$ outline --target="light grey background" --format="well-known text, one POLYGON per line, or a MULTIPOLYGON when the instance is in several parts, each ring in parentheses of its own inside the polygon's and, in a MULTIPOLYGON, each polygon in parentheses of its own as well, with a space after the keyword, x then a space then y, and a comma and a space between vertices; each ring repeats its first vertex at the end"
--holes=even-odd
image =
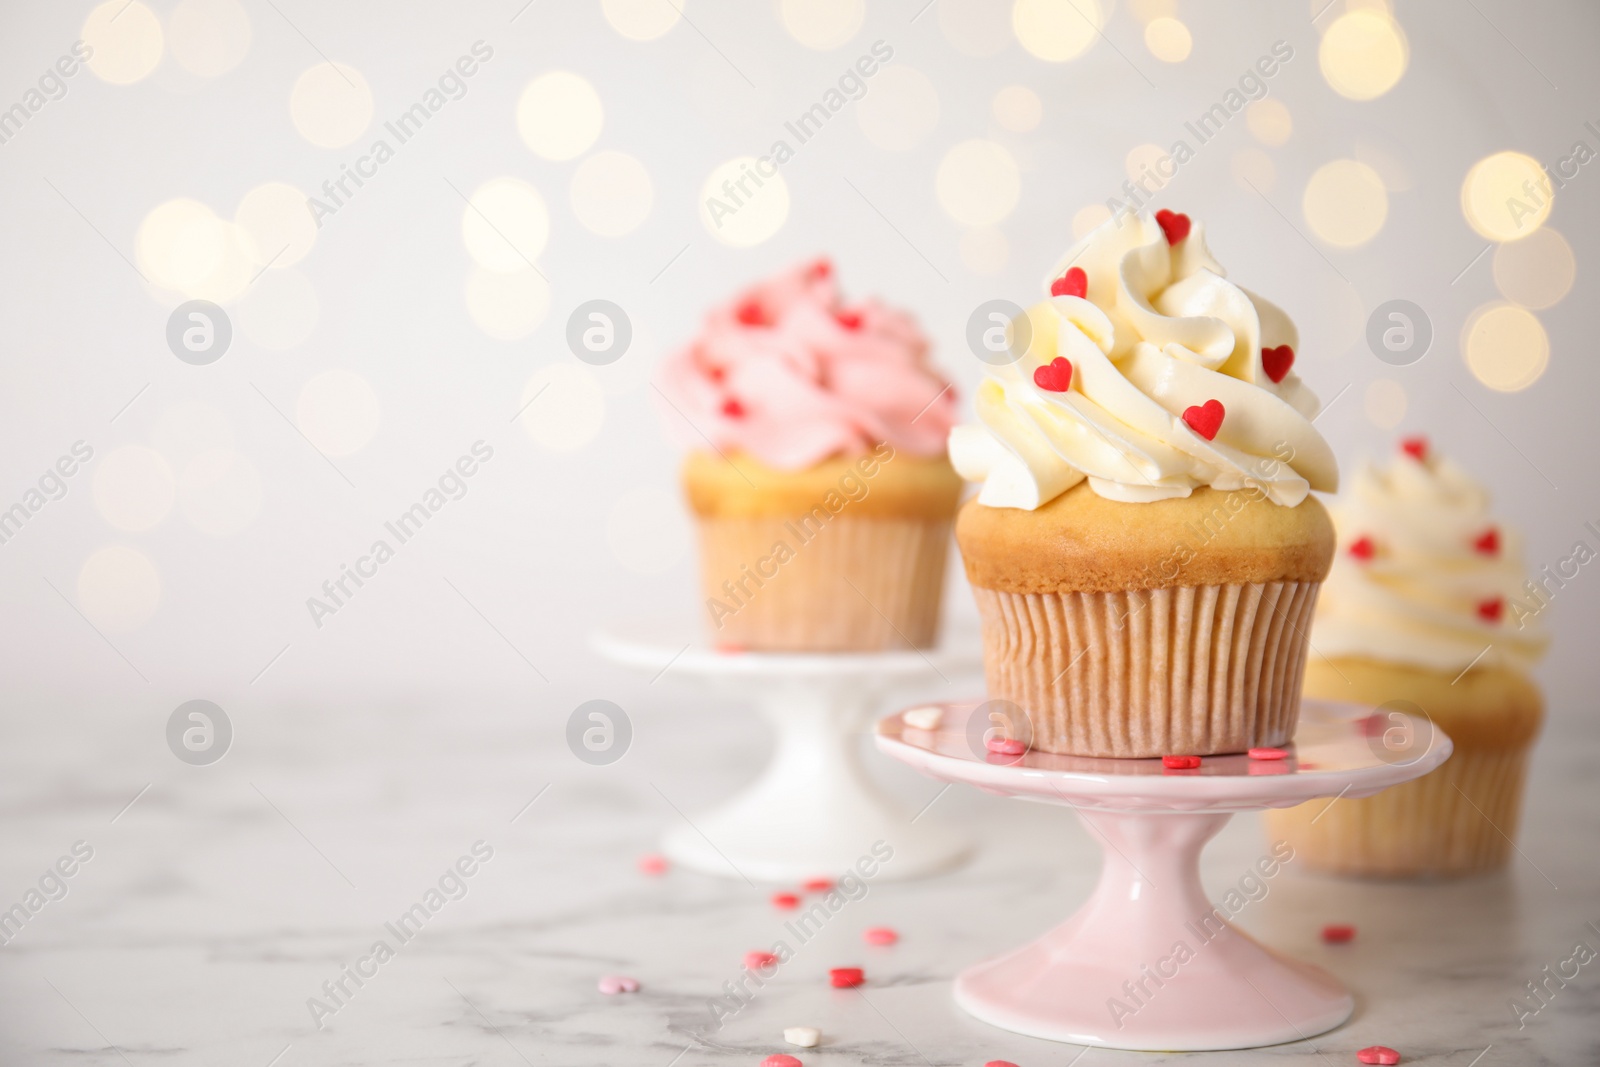
MULTIPOLYGON (((203 696, 246 715, 288 700, 429 699, 467 691, 526 703, 552 732, 579 700, 622 691, 584 647, 588 630, 620 615, 692 611, 693 574, 685 523, 663 528, 678 562, 655 576, 627 571, 608 548, 607 518, 630 490, 674 487, 675 464, 646 380, 662 350, 689 337, 706 306, 760 275, 822 251, 834 256, 848 293, 877 294, 915 310, 938 346, 938 360, 967 393, 982 369, 961 344, 966 315, 984 299, 1035 299, 1041 274, 1070 241, 1073 213, 1115 192, 1134 144, 1166 144, 1279 38, 1297 54, 1269 84, 1296 121, 1267 204, 1231 177, 1232 153, 1256 145, 1240 118, 1197 154, 1158 200, 1204 220, 1229 275, 1289 309, 1303 337, 1298 370, 1326 401, 1348 389, 1320 422, 1346 464, 1392 445, 1363 415, 1364 385, 1381 374, 1402 382, 1411 402, 1402 430, 1425 432, 1493 487, 1501 515, 1528 533, 1530 563, 1554 562, 1595 518, 1593 310, 1586 296, 1597 195, 1582 172, 1551 216, 1579 257, 1575 292, 1542 317, 1554 348, 1548 373, 1523 394, 1497 395, 1472 380, 1457 343, 1465 315, 1495 295, 1485 248, 1459 210, 1460 181, 1475 159, 1507 147, 1547 160, 1564 153, 1596 111, 1591 53, 1600 12, 1584 4, 1402 4, 1411 64, 1397 88, 1369 104, 1339 98, 1318 73, 1312 4, 1182 6, 1196 43, 1179 66, 1153 59, 1126 4, 1112 10, 1103 40, 1070 64, 1041 63, 1005 34, 1006 4, 981 5, 1002 47, 988 59, 963 54, 943 35, 938 4, 874 3, 854 39, 827 53, 804 48, 786 35, 774 4, 690 3, 687 22, 652 43, 625 41, 591 4, 492 4, 246 5, 254 33, 248 57, 232 73, 202 81, 166 60, 141 83, 114 87, 83 71, 0 152, 0 317, 5 333, 0 495, 7 505, 78 438, 104 455, 122 443, 146 444, 164 409, 197 400, 223 413, 264 487, 261 515, 240 533, 218 538, 193 530, 177 508, 150 532, 121 534, 97 514, 85 476, 0 550, 7 701, 18 711, 67 697, 157 725, 177 702, 203 696), (148 288, 128 265, 143 215, 175 195, 201 199, 226 219, 246 190, 275 179, 312 191, 358 150, 313 148, 290 125, 289 88, 320 57, 307 41, 367 77, 379 122, 408 106, 475 39, 492 43, 496 58, 326 226, 298 270, 314 285, 321 316, 308 340, 288 352, 266 352, 238 334, 220 363, 193 368, 172 357, 163 334, 175 298, 148 288), (748 251, 717 244, 697 217, 699 184, 723 160, 762 150, 877 38, 933 81, 939 98, 938 126, 910 152, 878 150, 843 113, 784 168, 792 209, 777 236, 748 251), (541 161, 519 139, 513 113, 523 84, 553 67, 575 70, 595 85, 607 110, 597 149, 625 150, 649 168, 656 200, 646 224, 620 240, 595 237, 576 224, 566 199, 573 163, 541 161), (459 237, 465 192, 500 174, 531 182, 551 208, 551 240, 537 263, 552 285, 551 311, 524 342, 492 341, 467 318, 461 288, 472 266, 459 237), (512 419, 536 367, 577 361, 562 343, 567 313, 595 296, 628 308, 640 336, 622 361, 593 371, 607 390, 602 432, 576 452, 543 452, 512 419), (975 276, 957 251, 961 231, 934 199, 934 171, 949 146, 977 136, 1003 143, 1021 164, 1021 203, 1001 225, 1010 253, 998 274, 975 276), (1360 151, 1388 157, 1406 180, 1377 239, 1351 253, 1308 243, 1298 195, 1316 166, 1360 151), (317 630, 304 603, 478 438, 495 447, 495 460, 337 616, 317 630), (382 404, 379 434, 332 470, 262 397, 290 416, 303 383, 329 367, 362 374, 382 404), (101 639, 69 605, 83 561, 112 542, 137 547, 160 572, 161 605, 145 625, 101 639), (1415 367, 1385 368, 1362 344, 1365 311, 1399 295, 1422 304, 1436 327, 1434 350, 1415 367), (1033 88, 1045 105, 1035 133, 1008 134, 990 114, 992 94, 1010 83, 1033 88)), ((79 35, 87 5, 9 5, 0 53, 14 97, 79 35)), ((1544 671, 1559 718, 1576 714, 1597 600, 1585 573, 1549 613, 1557 641, 1544 671)), ((951 608, 971 613, 959 584, 951 608)))

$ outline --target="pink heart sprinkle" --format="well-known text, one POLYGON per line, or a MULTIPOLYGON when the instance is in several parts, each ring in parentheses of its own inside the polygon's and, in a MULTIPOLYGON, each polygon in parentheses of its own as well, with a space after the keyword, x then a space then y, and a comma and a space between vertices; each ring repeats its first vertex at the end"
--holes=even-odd
POLYGON ((743 960, 746 970, 758 971, 776 966, 780 961, 778 956, 770 952, 758 950, 753 950, 745 953, 743 960))
POLYGON ((598 984, 599 992, 608 995, 637 992, 640 987, 637 980, 627 976, 607 975, 600 978, 598 984))
POLYGON ((1021 755, 1026 752, 1027 746, 1021 741, 1007 738, 993 737, 986 740, 985 747, 989 752, 1004 755, 1012 756, 1021 755))
POLYGON ((642 873, 653 876, 664 874, 669 868, 669 864, 665 857, 658 854, 650 853, 639 857, 637 861, 638 870, 642 873))
POLYGON ((1285 749, 1273 747, 1256 747, 1248 750, 1247 756, 1253 760, 1282 760, 1288 755, 1285 749))
POLYGON ((895 930, 885 927, 870 927, 863 932, 863 938, 867 943, 875 945, 892 945, 898 940, 898 935, 895 930))
POLYGON ((803 1067, 802 1061, 795 1057, 781 1053, 768 1056, 761 1061, 761 1067, 803 1067))
POLYGON ((1395 1065, 1401 1062, 1400 1054, 1391 1048, 1384 1046, 1371 1046, 1357 1051, 1357 1060, 1363 1064, 1378 1065, 1395 1065))

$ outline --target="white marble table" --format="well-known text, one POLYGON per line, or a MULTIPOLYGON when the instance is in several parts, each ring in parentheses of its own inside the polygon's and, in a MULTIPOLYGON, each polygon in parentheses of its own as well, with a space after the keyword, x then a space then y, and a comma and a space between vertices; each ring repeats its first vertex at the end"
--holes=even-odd
MULTIPOLYGON (((925 816, 963 822, 983 842, 972 865, 936 880, 873 884, 801 947, 767 899, 772 888, 680 871, 649 879, 633 866, 671 821, 709 806, 752 776, 771 740, 759 720, 686 704, 688 691, 641 687, 633 698, 634 749, 610 768, 581 765, 561 740, 566 714, 579 702, 540 694, 391 706, 268 707, 235 713, 235 749, 211 768, 179 764, 159 739, 167 707, 17 709, 0 752, 0 908, 10 907, 79 839, 95 851, 0 951, 0 1063, 97 1065, 530 1064, 753 1065, 782 1045, 784 1026, 819 1025, 825 1045, 800 1054, 807 1064, 983 1064, 1214 1063, 1351 1064, 1357 1048, 1380 1042, 1402 1050, 1408 1063, 1483 1067, 1586 1064, 1600 1061, 1600 960, 1587 966, 1519 1031, 1509 1003, 1581 941, 1600 949, 1600 809, 1594 784, 1600 735, 1588 722, 1558 713, 1540 748, 1520 857, 1505 876, 1427 887, 1331 882, 1288 866, 1236 920, 1286 951, 1328 967, 1359 994, 1353 1021, 1312 1041, 1238 1053, 1145 1055, 1078 1048, 1004 1034, 963 1016, 951 1003, 950 979, 962 966, 1042 931, 1089 893, 1097 851, 1069 812, 950 789, 925 816), (742 1010, 713 1032, 707 1002, 741 974, 743 954, 784 938, 796 955, 742 1010), (494 851, 406 944, 385 930, 480 839, 494 851), (397 948, 320 1028, 306 1003, 381 938, 397 948), (857 992, 828 988, 828 967, 863 965, 869 982, 857 992), (640 993, 606 998, 594 986, 603 972, 637 976, 640 993), (1328 947, 1318 937, 1324 922, 1355 923, 1355 943, 1328 947), (894 948, 864 946, 859 931, 883 923, 902 933, 894 948)), ((1242 816, 1204 853, 1206 887, 1219 899, 1266 847, 1258 820, 1242 816)), ((940 787, 881 760, 875 773, 915 811, 940 787)))

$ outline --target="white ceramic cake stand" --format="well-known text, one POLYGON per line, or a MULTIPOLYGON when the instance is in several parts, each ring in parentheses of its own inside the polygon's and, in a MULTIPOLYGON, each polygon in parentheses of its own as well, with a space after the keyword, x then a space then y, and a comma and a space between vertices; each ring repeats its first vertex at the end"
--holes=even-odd
POLYGON ((700 678, 754 702, 779 733, 776 753, 757 781, 713 811, 688 818, 664 834, 663 851, 677 863, 709 874, 781 882, 836 875, 868 854, 876 841, 890 844, 894 857, 882 865, 876 879, 902 879, 926 875, 952 866, 968 854, 971 842, 928 817, 915 818, 881 795, 865 775, 859 755, 861 736, 889 693, 897 687, 936 682, 979 667, 978 655, 929 650, 826 654, 776 654, 720 651, 698 639, 688 645, 666 627, 603 633, 594 638, 595 649, 616 663, 658 674, 670 663, 670 675, 700 678))
POLYGON ((946 705, 938 731, 914 729, 897 714, 877 723, 877 744, 882 751, 937 779, 974 785, 994 794, 1071 806, 1102 845, 1103 865, 1097 888, 1072 918, 1031 943, 961 971, 953 987, 957 1004, 976 1018, 1004 1029, 1040 1038, 1130 1050, 1189 1051, 1248 1048, 1311 1037, 1343 1023, 1353 1011, 1353 997, 1335 978, 1318 967, 1280 955, 1231 925, 1205 895, 1198 872, 1200 851, 1235 812, 1289 806, 1317 798, 1363 798, 1439 767, 1451 752, 1451 741, 1427 722, 1389 715, 1375 732, 1371 708, 1306 701, 1289 759, 1254 761, 1243 755, 1207 757, 1197 770, 1167 770, 1159 759, 1111 760, 1029 753, 1021 757, 974 753, 965 727, 977 705, 946 705), (1406 748, 1385 747, 1386 735, 1406 735, 1406 748))

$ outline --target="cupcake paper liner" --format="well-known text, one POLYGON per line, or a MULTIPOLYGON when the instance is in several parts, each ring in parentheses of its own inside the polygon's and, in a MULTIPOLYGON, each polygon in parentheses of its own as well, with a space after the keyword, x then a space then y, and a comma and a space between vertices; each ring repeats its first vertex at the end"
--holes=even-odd
POLYGON ((1271 582, 1104 592, 1019 594, 974 587, 983 623, 984 656, 989 696, 1017 704, 1030 716, 1033 748, 1047 752, 1098 757, 1140 758, 1172 754, 1210 755, 1285 744, 1295 732, 1310 623, 1320 582, 1271 582))
POLYGON ((1382 877, 1461 876, 1503 868, 1508 862, 1517 832, 1529 744, 1507 748, 1458 748, 1438 770, 1368 798, 1319 801, 1266 813, 1270 835, 1287 840, 1308 868, 1339 875, 1382 877))
POLYGON ((699 518, 702 588, 713 641, 769 651, 872 651, 933 645, 936 635, 951 525, 948 520, 857 518, 839 516, 820 529, 802 526, 800 518, 699 518), (789 558, 779 563, 780 545, 787 547, 789 558))

